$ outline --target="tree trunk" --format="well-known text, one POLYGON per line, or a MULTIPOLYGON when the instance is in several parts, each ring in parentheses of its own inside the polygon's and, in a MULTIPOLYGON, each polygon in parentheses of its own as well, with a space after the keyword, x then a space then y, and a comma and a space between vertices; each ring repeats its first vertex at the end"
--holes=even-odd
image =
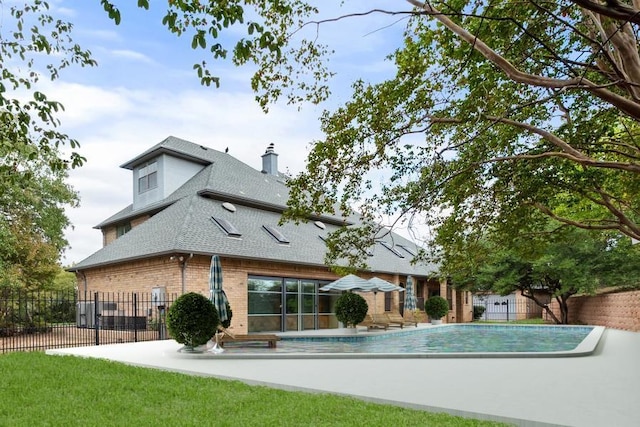
POLYGON ((536 296, 531 292, 527 293, 525 289, 521 289, 521 294, 525 297, 535 302, 535 304, 544 309, 544 310, 547 314, 547 315, 553 319, 554 323, 558 324, 562 323, 560 321, 549 307, 549 304, 542 302, 536 298, 536 296))
POLYGON ((570 296, 571 295, 567 296, 566 294, 562 294, 562 295, 556 297, 556 301, 558 302, 560 308, 561 316, 561 324, 565 324, 565 325, 569 323, 569 308, 567 302, 567 301, 570 296))

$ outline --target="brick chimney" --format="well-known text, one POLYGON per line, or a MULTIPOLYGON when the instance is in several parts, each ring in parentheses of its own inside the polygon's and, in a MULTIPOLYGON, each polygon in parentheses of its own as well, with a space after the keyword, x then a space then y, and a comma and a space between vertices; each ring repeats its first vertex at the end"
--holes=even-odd
POLYGON ((262 156, 262 173, 278 176, 278 163, 277 159, 278 155, 274 150, 274 143, 270 143, 264 154, 262 156))

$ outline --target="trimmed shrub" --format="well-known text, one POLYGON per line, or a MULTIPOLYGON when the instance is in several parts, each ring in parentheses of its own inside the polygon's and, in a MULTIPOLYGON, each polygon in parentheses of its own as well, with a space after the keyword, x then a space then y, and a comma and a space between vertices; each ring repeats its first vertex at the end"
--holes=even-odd
POLYGON ((214 305, 209 299, 198 293, 192 292, 181 295, 171 306, 167 315, 167 327, 172 337, 179 343, 181 343, 188 347, 196 347, 205 344, 215 333, 219 324, 219 317, 214 305))
POLYGON ((449 305, 446 299, 440 296, 433 296, 425 301, 425 311, 431 319, 440 319, 446 315, 449 311, 449 305))
POLYGON ((480 306, 474 305, 473 308, 473 318, 474 320, 478 320, 481 318, 485 311, 486 310, 484 306, 480 306))
POLYGON ((350 292, 345 292, 337 299, 335 308, 337 319, 348 327, 354 327, 363 321, 368 311, 368 305, 363 297, 357 294, 350 292))

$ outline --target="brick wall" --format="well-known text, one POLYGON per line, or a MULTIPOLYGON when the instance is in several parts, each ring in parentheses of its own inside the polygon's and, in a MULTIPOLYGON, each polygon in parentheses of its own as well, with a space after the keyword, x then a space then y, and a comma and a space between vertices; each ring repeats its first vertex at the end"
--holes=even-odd
MULTIPOLYGON (((78 275, 78 287, 81 298, 86 294, 90 300, 94 292, 137 292, 150 293, 154 287, 164 287, 168 294, 183 294, 182 274, 184 265, 184 291, 201 293, 209 297, 209 276, 210 256, 168 255, 163 257, 158 257, 86 270, 78 275)), ((263 276, 290 277, 324 280, 334 280, 338 277, 325 267, 304 266, 262 261, 221 258, 224 288, 233 312, 231 331, 242 334, 247 332, 248 309, 247 284, 249 275, 263 276)), ((374 311, 374 299, 376 312, 384 312, 384 295, 380 293, 375 298, 373 293, 362 293, 369 306, 370 313, 374 311)), ((378 275, 378 277, 393 283, 399 283, 400 279, 399 275, 378 275)), ((400 294, 393 291, 392 300, 392 307, 398 308, 400 294)))
MULTIPOLYGON (((568 300, 569 310, 569 323, 576 324, 584 324, 604 326, 611 328, 640 332, 640 291, 632 291, 628 292, 606 293, 594 296, 577 296, 572 297, 568 300)), ((553 300, 550 306, 556 315, 559 316, 559 308, 557 302, 553 300)))
MULTIPOLYGON (((86 270, 78 275, 78 287, 81 297, 86 293, 90 300, 94 292, 150 292, 155 287, 164 287, 168 294, 182 294, 183 288, 182 275, 183 267, 186 258, 186 266, 184 270, 184 292, 197 292, 209 297, 209 267, 212 257, 202 256, 174 255, 173 259, 169 256, 159 257, 86 270)), ((334 280, 338 277, 325 267, 316 267, 250 260, 221 258, 224 289, 233 311, 233 319, 230 331, 242 334, 247 333, 248 327, 247 323, 248 311, 247 282, 250 275, 260 276, 293 277, 308 279, 334 280)), ((370 312, 374 311, 374 298, 376 305, 375 310, 380 313, 384 311, 384 295, 378 294, 375 298, 372 292, 361 294, 367 300, 370 312)), ((398 275, 380 275, 379 277, 394 283, 398 283, 398 275)), ((393 295, 393 306, 398 308, 399 296, 393 295)))

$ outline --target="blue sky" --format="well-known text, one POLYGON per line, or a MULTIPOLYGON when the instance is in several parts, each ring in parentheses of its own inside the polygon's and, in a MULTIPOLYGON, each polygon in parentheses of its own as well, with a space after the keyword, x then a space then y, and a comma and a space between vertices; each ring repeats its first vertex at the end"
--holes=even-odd
MULTIPOLYGON (((275 143, 280 169, 294 174, 303 170, 310 141, 321 138, 318 119, 324 108, 330 109, 349 99, 349 85, 356 77, 375 82, 393 73, 393 65, 383 59, 399 44, 405 21, 396 23, 399 18, 380 15, 352 19, 322 26, 318 37, 337 52, 331 59, 332 69, 339 73, 332 83, 333 97, 323 106, 304 105, 301 111, 294 107, 275 105, 266 116, 259 108, 250 87, 251 69, 235 67, 227 63, 217 63, 217 73, 222 79, 220 89, 202 87, 192 68, 194 63, 209 59, 204 51, 191 50, 190 39, 173 36, 161 24, 163 1, 152 1, 151 11, 137 10, 135 1, 125 0, 113 2, 122 10, 122 22, 118 27, 107 17, 98 0, 56 0, 51 2, 53 14, 74 23, 74 40, 91 51, 98 64, 96 68, 76 68, 66 71, 57 82, 44 83, 42 89, 49 97, 62 102, 66 110, 61 116, 63 130, 81 143, 80 151, 87 159, 85 166, 71 172, 70 183, 80 194, 81 206, 66 211, 74 227, 65 234, 71 246, 63 258, 64 266, 81 260, 102 247, 102 235, 94 226, 132 202, 131 172, 119 166, 170 135, 221 150, 229 147, 230 154, 257 169, 261 168, 261 155, 270 143, 275 143)), ((339 1, 319 1, 324 17, 336 17, 350 11, 365 11, 375 8, 409 10, 409 3, 386 0, 349 0, 341 10, 339 1)))

